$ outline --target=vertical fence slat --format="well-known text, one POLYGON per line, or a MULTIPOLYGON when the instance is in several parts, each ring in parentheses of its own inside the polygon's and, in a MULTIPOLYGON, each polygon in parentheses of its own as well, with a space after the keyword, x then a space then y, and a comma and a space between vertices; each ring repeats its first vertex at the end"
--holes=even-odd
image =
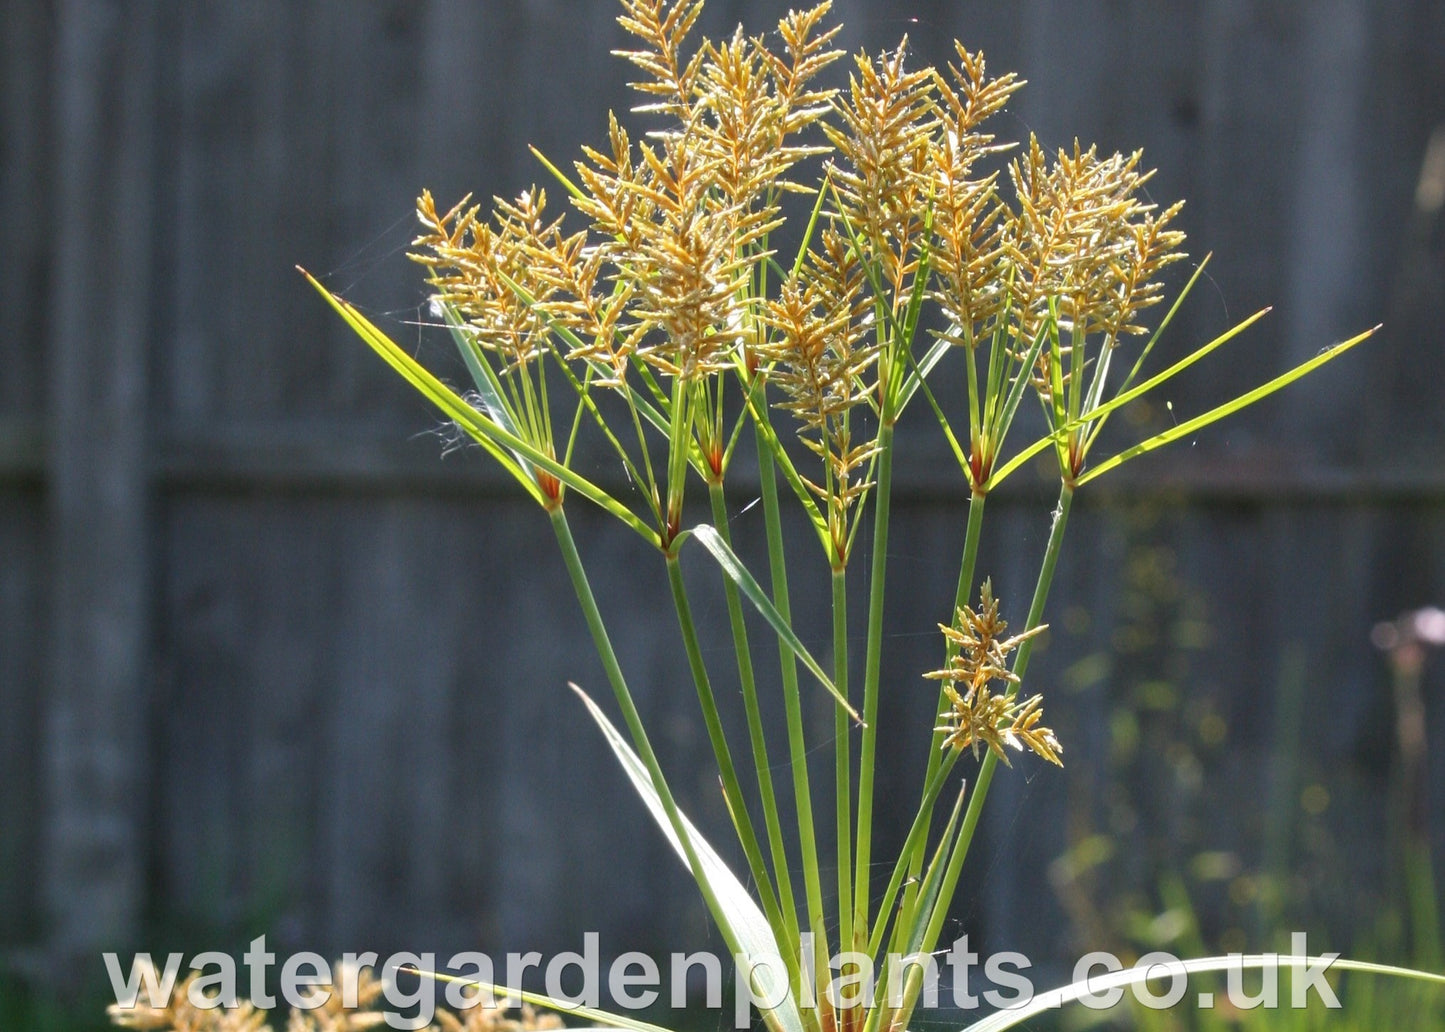
POLYGON ((158 7, 72 2, 60 7, 54 75, 59 222, 51 319, 53 330, 48 422, 54 571, 52 679, 44 730, 45 823, 42 877, 48 944, 56 958, 84 958, 100 945, 122 942, 135 933, 142 906, 143 844, 140 825, 147 648, 146 399, 150 321, 154 158, 154 95, 158 7))

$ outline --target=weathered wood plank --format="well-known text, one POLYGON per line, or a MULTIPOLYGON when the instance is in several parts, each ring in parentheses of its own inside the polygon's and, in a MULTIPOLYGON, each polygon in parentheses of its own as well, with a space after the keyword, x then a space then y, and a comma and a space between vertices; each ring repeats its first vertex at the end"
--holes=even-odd
POLYGON ((42 343, 50 313, 44 302, 54 261, 51 217, 57 200, 50 171, 54 166, 52 94, 49 89, 54 51, 55 5, 48 2, 6 4, 0 11, 0 224, 5 227, 5 246, 0 249, 0 369, 0 416, 38 418, 44 393, 45 353, 42 343))
POLYGON ((55 231, 55 275, 47 306, 52 330, 48 389, 49 497, 55 576, 43 745, 44 845, 40 878, 48 946, 58 960, 79 958, 104 944, 124 943, 136 933, 144 902, 144 730, 149 684, 146 442, 152 300, 156 78, 159 8, 71 2, 59 5, 53 85, 56 205, 65 214, 55 231))
POLYGON ((6 492, 0 495, 0 715, 0 828, 0 909, 0 948, 32 947, 38 940, 42 915, 37 904, 39 881, 39 829, 43 811, 40 790, 42 689, 47 635, 45 522, 43 501, 36 492, 6 492))

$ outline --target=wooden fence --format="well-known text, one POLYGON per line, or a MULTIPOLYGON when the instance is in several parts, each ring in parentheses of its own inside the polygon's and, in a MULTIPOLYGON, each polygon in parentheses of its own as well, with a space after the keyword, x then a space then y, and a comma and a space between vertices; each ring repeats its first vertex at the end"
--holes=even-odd
MULTIPOLYGON (((562 949, 596 928, 611 950, 696 946, 707 925, 676 865, 563 685, 604 686, 544 524, 474 453, 439 456, 435 416, 338 324, 292 269, 299 261, 405 334, 422 295, 405 253, 415 192, 509 194, 541 176, 524 144, 564 160, 630 103, 612 4, 597 0, 198 3, 40 0, 0 5, 0 956, 15 968, 117 945, 232 946, 266 930, 277 947, 562 949)), ((943 60, 954 36, 1030 80, 1000 131, 1144 151, 1161 201, 1184 196, 1191 253, 1217 255, 1170 340, 1180 350, 1266 303, 1277 307, 1261 327, 1195 371, 1151 415, 1155 425, 1197 411, 1372 323, 1388 324, 1369 345, 1276 400, 1130 471, 1083 500, 1056 596, 1054 645, 1037 668, 1069 744, 1067 772, 1020 770, 1002 778, 958 913, 960 929, 1036 956, 1057 957, 1096 914, 1058 876, 1068 846, 1110 835, 1116 851, 1096 895, 1153 894, 1161 868, 1228 852, 1249 872, 1273 858, 1303 881, 1354 885, 1318 912, 1340 922, 1388 884, 1383 792, 1392 758, 1388 675, 1367 640, 1373 622, 1445 598, 1445 259, 1441 223, 1445 146, 1426 162, 1427 140, 1445 117, 1445 10, 1428 0, 1218 0, 999 4, 838 0, 847 46, 880 50, 908 31, 919 62, 943 60)), ((959 547, 964 497, 945 451, 921 420, 900 478, 888 682, 900 701, 885 717, 885 747, 908 750, 882 787, 884 830, 897 837, 922 758, 916 752, 931 693, 921 682, 952 587, 934 557, 959 547)), ((709 828, 724 825, 664 589, 617 531, 579 511, 581 545, 606 591, 627 666, 687 804, 709 828)), ((1028 485, 1002 498, 983 560, 1007 600, 1026 596, 1052 501, 1028 485)), ((770 27, 786 3, 712 0, 706 31, 770 27)), ((1425 675, 1435 786, 1445 782, 1441 663, 1425 675)), ((756 527, 745 482, 733 498, 740 535, 756 527)), ((1444 792, 1433 798, 1435 856, 1445 851, 1444 792)))

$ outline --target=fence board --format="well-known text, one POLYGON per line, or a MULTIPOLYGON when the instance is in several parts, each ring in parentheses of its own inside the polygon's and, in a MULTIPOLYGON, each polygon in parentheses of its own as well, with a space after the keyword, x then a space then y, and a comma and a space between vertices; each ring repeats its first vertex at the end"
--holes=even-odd
POLYGON ((55 571, 49 688, 43 738, 44 828, 41 880, 50 944, 58 957, 78 958, 102 944, 130 941, 143 908, 143 706, 148 680, 145 444, 151 297, 155 79, 158 13, 153 7, 129 15, 115 7, 76 2, 60 6, 54 67, 57 209, 66 213, 54 236, 53 330, 47 416, 55 571))
POLYGON ((0 255, 0 360, 6 373, 0 380, 0 414, 39 417, 44 373, 44 352, 34 345, 44 335, 47 310, 39 301, 45 296, 50 268, 46 220, 35 215, 50 210, 56 202, 47 172, 53 158, 49 132, 52 121, 49 89, 53 51, 53 9, 50 3, 7 4, 0 12, 0 224, 6 225, 6 245, 0 255))
POLYGON ((0 835, 0 949, 30 945, 39 931, 40 915, 37 905, 39 839, 33 832, 41 818, 39 770, 41 765, 40 736, 42 661, 46 631, 45 622, 44 505, 35 492, 6 492, 0 496, 0 715, 0 827, 7 831, 0 835))

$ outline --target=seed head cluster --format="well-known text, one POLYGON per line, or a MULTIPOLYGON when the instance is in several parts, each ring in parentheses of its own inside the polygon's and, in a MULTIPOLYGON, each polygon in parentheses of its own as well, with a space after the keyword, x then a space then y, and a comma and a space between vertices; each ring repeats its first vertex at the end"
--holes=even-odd
POLYGON ((703 0, 623 0, 619 22, 637 43, 619 53, 637 72, 638 107, 662 122, 637 143, 613 115, 605 148, 585 148, 568 187, 587 228, 569 234, 546 210, 546 193, 533 187, 512 201, 495 200, 490 221, 465 200, 442 215, 423 192, 415 257, 429 269, 438 298, 454 307, 483 346, 517 369, 550 354, 584 368, 597 383, 620 388, 641 374, 703 382, 736 368, 749 378, 760 369, 777 392, 771 403, 797 417, 804 440, 823 462, 823 475, 809 479, 844 534, 872 457, 848 413, 877 392, 890 364, 875 362, 911 302, 923 295, 938 305, 935 334, 967 347, 1002 326, 1023 352, 1054 309, 1071 347, 1116 346, 1122 335, 1140 332, 1137 314, 1160 299, 1159 271, 1178 257, 1183 234, 1169 227, 1180 206, 1159 212, 1141 198, 1140 154, 1103 156, 1077 146, 1050 159, 1036 139, 1006 168, 1012 199, 1000 190, 1002 168, 984 169, 987 159, 1011 147, 983 128, 1024 83, 1012 73, 990 78, 983 55, 958 46, 945 69, 909 67, 907 39, 889 53, 855 56, 846 89, 820 88, 819 76, 840 57, 827 1, 782 19, 773 38, 743 34, 689 46, 703 0), (805 257, 786 273, 775 261, 771 235, 784 223, 783 196, 807 192, 820 202, 805 257), (818 172, 798 175, 808 159, 822 160, 818 172))
MULTIPOLYGON (((1043 353, 1029 375, 1047 403, 1060 386, 1141 329, 1139 313, 1162 299, 1159 272, 1181 257, 1176 204, 1161 211, 1141 193, 1150 176, 1137 153, 1104 155, 1078 144, 1050 155, 1033 136, 1011 162, 988 123, 1024 84, 1015 74, 991 75, 983 54, 958 45, 943 69, 911 66, 907 38, 891 51, 853 56, 845 88, 819 85, 840 57, 828 0, 782 18, 773 35, 691 40, 704 0, 623 0, 619 22, 634 42, 618 53, 636 72, 632 85, 655 124, 637 138, 613 114, 603 146, 585 148, 569 174, 548 165, 570 195, 571 215, 548 214, 546 193, 535 187, 493 205, 488 219, 466 199, 443 214, 424 191, 414 258, 427 267, 436 295, 484 351, 496 355, 523 434, 554 456, 544 368, 559 363, 573 382, 617 389, 630 409, 640 455, 623 459, 633 480, 643 480, 664 543, 675 533, 682 506, 678 461, 652 462, 645 423, 661 430, 676 453, 679 425, 720 482, 729 449, 723 425, 724 385, 736 381, 763 420, 770 409, 789 415, 817 465, 799 467, 797 479, 815 496, 836 568, 846 564, 862 500, 872 486, 879 427, 909 365, 916 330, 973 353, 986 338, 1020 361, 1047 329, 1059 339, 1052 366, 1043 353), (776 253, 790 193, 812 208, 796 258, 776 253), (653 470, 669 470, 665 492, 653 470)), ((1017 704, 1005 657, 1036 631, 1006 639, 987 586, 979 611, 963 608, 947 633, 953 658, 939 677, 953 706, 945 743, 954 748, 1016 744, 1058 763, 1058 743, 1040 721, 1038 699, 1017 704)), ((971 429, 975 488, 994 465, 990 425, 971 429)))
MULTIPOLYGON (((164 1006, 140 1005, 129 1008, 112 1005, 107 1012, 113 1024, 123 1028, 164 1032, 272 1032, 268 1014, 247 1000, 237 1000, 235 1006, 195 1006, 189 997, 199 973, 177 983, 164 1006)), ((311 992, 326 995, 325 1001, 312 1009, 291 1008, 284 1032, 362 1032, 389 1027, 382 1003, 384 987, 368 967, 348 972, 340 979, 342 985, 355 987, 354 1006, 348 1006, 341 986, 331 984, 314 987, 311 992)), ((549 1032, 564 1027, 560 1018, 552 1014, 539 1014, 529 1005, 500 1001, 498 1006, 474 1005, 458 1013, 437 1007, 433 1022, 421 1032, 549 1032)))
POLYGON ((1042 725, 1042 699, 1038 694, 1020 703, 1014 694, 1020 678, 1009 669, 1008 658, 1020 645, 1048 628, 1044 625, 1005 639, 1007 623, 998 616, 998 601, 993 597, 991 583, 986 580, 981 590, 978 610, 961 606, 952 625, 939 625, 950 647, 951 658, 947 666, 924 676, 944 682, 944 692, 953 707, 936 731, 944 733, 943 748, 960 750, 971 746, 976 757, 981 743, 1007 765, 1011 765, 1004 745, 1020 750, 1026 747, 1049 762, 1062 766, 1061 746, 1052 730, 1042 725))
MULTIPOLYGON (((1177 249, 1184 239, 1183 232, 1167 228, 1183 206, 1179 201, 1162 212, 1138 195, 1153 173, 1138 170, 1142 152, 1100 158, 1093 146, 1083 151, 1076 140, 1072 152, 1061 149, 1051 165, 1037 139, 1031 135, 1026 153, 1010 163, 1009 172, 1018 202, 1005 223, 1003 243, 1007 260, 1017 271, 1015 308, 1020 340, 1031 341, 1055 304, 1066 348, 1081 346, 1091 337, 1101 338, 1105 347, 1117 347, 1121 335, 1146 332, 1135 320, 1138 313, 1162 300, 1162 285, 1154 278, 1165 266, 1184 257, 1177 249)), ((1037 384, 1047 397, 1050 388, 1047 376, 1039 375, 1037 384)))

